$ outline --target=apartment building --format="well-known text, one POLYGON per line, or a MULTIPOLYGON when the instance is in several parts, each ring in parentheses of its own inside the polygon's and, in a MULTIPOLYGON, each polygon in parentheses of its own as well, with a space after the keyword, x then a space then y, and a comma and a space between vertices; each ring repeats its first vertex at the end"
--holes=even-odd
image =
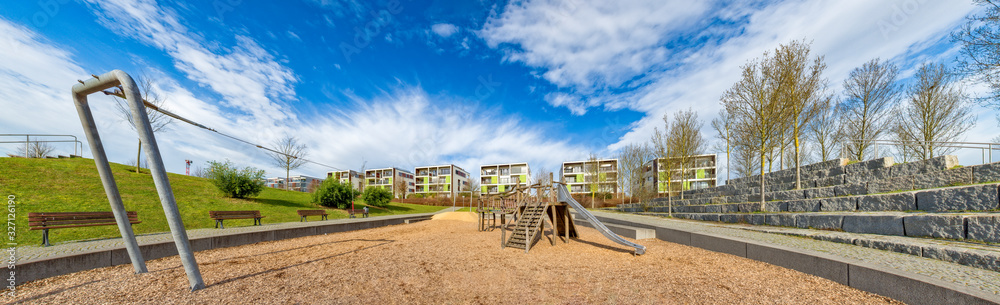
MULTIPOLYGON (((318 178, 302 175, 288 177, 288 190, 292 190, 302 192, 311 192, 320 186, 324 180, 318 178)), ((285 177, 276 177, 274 178, 266 178, 265 185, 272 188, 281 189, 286 189, 285 177)))
POLYGON ((463 169, 450 163, 449 165, 443 165, 419 167, 415 168, 416 178, 416 194, 439 196, 443 196, 451 198, 458 195, 461 191, 467 191, 469 187, 470 177, 469 173, 463 169))
POLYGON ((336 179, 341 183, 345 183, 349 185, 353 188, 358 191, 362 191, 365 183, 361 173, 353 170, 347 170, 343 171, 333 171, 327 173, 327 179, 336 179))
POLYGON ((415 193, 415 175, 409 171, 397 168, 383 168, 379 169, 365 170, 365 177, 366 181, 365 188, 370 187, 380 187, 392 191, 395 198, 405 198, 407 195, 415 193), (402 188, 396 186, 400 184, 402 188))
POLYGON ((480 177, 481 193, 486 194, 490 193, 494 194, 508 191, 518 184, 525 185, 530 184, 530 170, 527 163, 509 163, 507 164, 501 164, 481 166, 481 175, 480 177))
POLYGON ((648 188, 655 187, 659 196, 668 196, 668 188, 670 196, 676 196, 681 190, 686 190, 707 188, 716 186, 716 155, 711 154, 700 155, 692 156, 690 163, 685 169, 682 176, 678 163, 678 158, 658 158, 646 163, 643 167, 643 185, 648 188), (672 168, 672 175, 668 175, 667 168, 672 168))
POLYGON ((566 184, 568 189, 571 194, 587 194, 592 192, 607 193, 618 195, 620 188, 618 181, 618 159, 600 159, 602 160, 563 162, 561 176, 566 184))

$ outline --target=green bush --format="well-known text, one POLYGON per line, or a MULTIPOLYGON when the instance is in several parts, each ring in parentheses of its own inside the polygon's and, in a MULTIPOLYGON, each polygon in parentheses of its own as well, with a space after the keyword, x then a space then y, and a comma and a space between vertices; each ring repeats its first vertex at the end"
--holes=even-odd
POLYGON ((341 183, 335 179, 328 179, 323 182, 313 194, 313 201, 323 206, 344 209, 348 208, 351 202, 359 193, 353 189, 350 184, 341 183))
POLYGON ((362 198, 368 205, 378 207, 387 207, 392 198, 393 194, 389 190, 378 187, 369 187, 365 189, 362 195, 362 198))
POLYGON ((226 196, 234 198, 244 198, 257 196, 264 189, 264 177, 265 171, 252 167, 246 167, 240 170, 228 160, 224 162, 210 161, 207 176, 218 189, 226 196))

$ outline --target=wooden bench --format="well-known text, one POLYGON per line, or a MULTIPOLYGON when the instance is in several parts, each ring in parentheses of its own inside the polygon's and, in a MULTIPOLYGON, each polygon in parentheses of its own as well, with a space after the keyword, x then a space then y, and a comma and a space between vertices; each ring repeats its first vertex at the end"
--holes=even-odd
POLYGON ((210 217, 216 221, 216 228, 220 228, 224 229, 223 220, 232 219, 254 219, 254 225, 261 225, 261 218, 265 217, 261 215, 259 210, 249 210, 245 211, 210 211, 210 217))
POLYGON ((369 216, 369 213, 363 209, 348 209, 347 211, 349 214, 350 218, 355 218, 356 214, 362 214, 365 218, 369 216))
MULTIPOLYGON (((49 229, 82 227, 112 225, 117 225, 113 212, 37 212, 35 213, 29 213, 29 226, 30 230, 43 230, 43 246, 50 246, 49 239, 49 229)), ((142 222, 138 220, 136 211, 128 211, 127 214, 130 224, 137 224, 142 222)))
POLYGON ((325 210, 297 210, 297 212, 300 217, 300 222, 307 221, 307 216, 321 216, 321 220, 327 220, 328 215, 325 210))

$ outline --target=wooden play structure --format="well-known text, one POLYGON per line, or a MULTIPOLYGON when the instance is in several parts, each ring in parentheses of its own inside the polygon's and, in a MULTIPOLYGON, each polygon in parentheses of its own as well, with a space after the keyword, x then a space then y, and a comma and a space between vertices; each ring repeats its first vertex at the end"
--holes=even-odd
POLYGON ((547 227, 550 243, 555 246, 557 238, 567 244, 572 237, 577 239, 578 235, 570 208, 581 218, 591 223, 593 227, 605 236, 615 242, 635 249, 635 254, 640 255, 645 252, 645 247, 629 241, 614 233, 571 197, 565 183, 554 181, 550 173, 550 183, 536 183, 530 186, 518 184, 510 190, 497 194, 485 194, 479 198, 477 211, 479 218, 479 231, 490 231, 497 228, 502 229, 501 248, 511 247, 521 249, 528 253, 533 245, 546 235, 547 227), (508 216, 513 220, 513 224, 507 223, 508 216), (512 232, 508 238, 507 232, 508 228, 512 232))

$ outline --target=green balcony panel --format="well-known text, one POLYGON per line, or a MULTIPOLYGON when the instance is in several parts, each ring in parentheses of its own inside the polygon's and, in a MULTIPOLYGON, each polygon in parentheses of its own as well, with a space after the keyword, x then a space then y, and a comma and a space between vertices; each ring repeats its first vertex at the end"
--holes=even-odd
POLYGON ((704 169, 698 169, 696 173, 696 177, 699 179, 703 179, 706 177, 706 173, 704 169))
POLYGON ((498 182, 498 177, 494 176, 492 177, 491 178, 491 183, 493 184, 497 184, 498 182))
POLYGON ((486 193, 487 191, 487 186, 481 186, 481 193, 486 193))

